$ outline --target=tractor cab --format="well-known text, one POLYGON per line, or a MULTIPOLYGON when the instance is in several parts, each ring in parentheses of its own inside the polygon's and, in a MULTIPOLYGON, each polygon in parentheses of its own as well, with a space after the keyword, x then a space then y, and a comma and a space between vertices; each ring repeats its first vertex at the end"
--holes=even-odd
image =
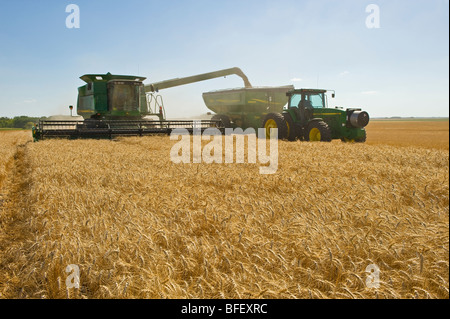
POLYGON ((288 109, 295 113, 296 117, 301 124, 306 124, 309 120, 313 118, 314 114, 314 109, 322 109, 327 107, 326 90, 312 89, 295 89, 297 90, 292 90, 286 93, 289 99, 288 104, 288 109))
MULTIPOLYGON (((265 129, 266 139, 271 136, 270 130, 274 128, 278 128, 278 137, 282 139, 287 139, 294 142, 296 139, 308 141, 324 141, 328 142, 334 139, 340 139, 345 142, 349 141, 356 142, 364 142, 366 138, 365 126, 369 124, 369 116, 367 112, 354 108, 345 109, 339 107, 329 108, 327 104, 327 90, 321 89, 294 89, 286 93, 288 100, 288 104, 282 113, 269 113, 263 121, 262 125, 265 129)), ((331 98, 335 98, 335 92, 332 90, 331 98)))
POLYGON ((286 94, 289 98, 289 107, 295 107, 316 108, 322 108, 326 107, 326 100, 325 96, 326 90, 308 89, 300 89, 290 91, 286 94))

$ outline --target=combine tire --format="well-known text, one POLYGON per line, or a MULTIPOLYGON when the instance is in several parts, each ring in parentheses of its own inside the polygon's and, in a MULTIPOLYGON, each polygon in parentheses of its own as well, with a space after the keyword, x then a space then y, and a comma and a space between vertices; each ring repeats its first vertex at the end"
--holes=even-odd
POLYGON ((329 142, 332 140, 331 131, 328 125, 323 121, 313 121, 308 124, 305 134, 305 140, 308 141, 314 141, 329 142))
POLYGON ((282 114, 278 113, 270 113, 268 114, 267 114, 263 121, 262 126, 265 130, 265 136, 268 140, 270 137, 270 129, 273 128, 277 128, 278 130, 278 139, 286 139, 287 135, 288 127, 284 118, 282 114))
POLYGON ((286 135, 288 140, 290 141, 294 141, 296 140, 298 136, 297 129, 292 118, 290 114, 286 113, 283 113, 283 116, 287 126, 287 133, 286 135))
POLYGON ((221 114, 216 114, 210 119, 213 120, 220 120, 225 128, 231 128, 231 122, 229 117, 225 115, 221 114))

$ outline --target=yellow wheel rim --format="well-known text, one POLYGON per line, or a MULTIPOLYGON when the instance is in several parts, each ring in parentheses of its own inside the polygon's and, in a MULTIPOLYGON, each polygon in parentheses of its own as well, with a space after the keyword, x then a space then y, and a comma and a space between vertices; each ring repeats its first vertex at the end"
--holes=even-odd
POLYGON ((309 133, 309 140, 312 141, 321 141, 321 134, 319 129, 317 128, 312 128, 309 133))
POLYGON ((268 120, 267 120, 264 127, 265 129, 266 134, 266 138, 270 139, 270 129, 273 128, 277 128, 277 125, 275 121, 276 120, 270 119, 268 120))
POLYGON ((290 122, 286 121, 287 131, 287 135, 288 139, 290 135, 290 128, 289 123, 290 122))
POLYGON ((347 143, 355 143, 355 139, 352 139, 344 138, 344 141, 347 143))

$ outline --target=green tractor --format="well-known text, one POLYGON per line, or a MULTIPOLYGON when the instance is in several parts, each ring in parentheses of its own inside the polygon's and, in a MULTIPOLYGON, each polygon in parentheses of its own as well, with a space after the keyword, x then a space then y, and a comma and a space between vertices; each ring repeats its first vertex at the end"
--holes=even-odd
MULTIPOLYGON (((287 92, 288 100, 287 108, 281 113, 270 113, 266 115, 261 126, 265 129, 266 138, 270 138, 270 128, 278 128, 278 138, 293 141, 298 139, 302 141, 318 141, 329 142, 334 139, 340 139, 344 142, 353 142, 362 143, 366 141, 366 132, 365 128, 369 122, 369 115, 367 112, 354 108, 344 110, 343 108, 327 108, 327 90, 317 89, 295 89, 287 92)), ((333 90, 332 96, 334 99, 335 95, 333 90)))

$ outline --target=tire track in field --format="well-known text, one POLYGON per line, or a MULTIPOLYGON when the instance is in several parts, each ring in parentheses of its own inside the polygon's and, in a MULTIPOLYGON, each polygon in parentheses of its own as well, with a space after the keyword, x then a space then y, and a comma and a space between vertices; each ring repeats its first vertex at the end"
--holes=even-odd
MULTIPOLYGON (((7 193, 7 185, 9 181, 12 177, 10 173, 9 176, 0 175, 0 214, 6 201, 7 193)), ((11 172, 15 162, 14 157, 9 158, 7 162, 5 164, 5 171, 7 172, 11 172)), ((0 217, 0 227, 1 225, 2 220, 0 217)), ((17 142, 14 142, 15 146, 17 142)), ((1 218, 1 213, 0 216, 1 218)))
POLYGON ((33 243, 33 236, 29 221, 32 214, 32 206, 29 200, 28 195, 31 188, 31 168, 29 164, 27 143, 17 145, 9 171, 9 175, 4 186, 6 190, 0 208, 0 298, 23 298, 28 295, 23 284, 25 276, 23 271, 26 267, 30 253, 30 248, 33 243))

